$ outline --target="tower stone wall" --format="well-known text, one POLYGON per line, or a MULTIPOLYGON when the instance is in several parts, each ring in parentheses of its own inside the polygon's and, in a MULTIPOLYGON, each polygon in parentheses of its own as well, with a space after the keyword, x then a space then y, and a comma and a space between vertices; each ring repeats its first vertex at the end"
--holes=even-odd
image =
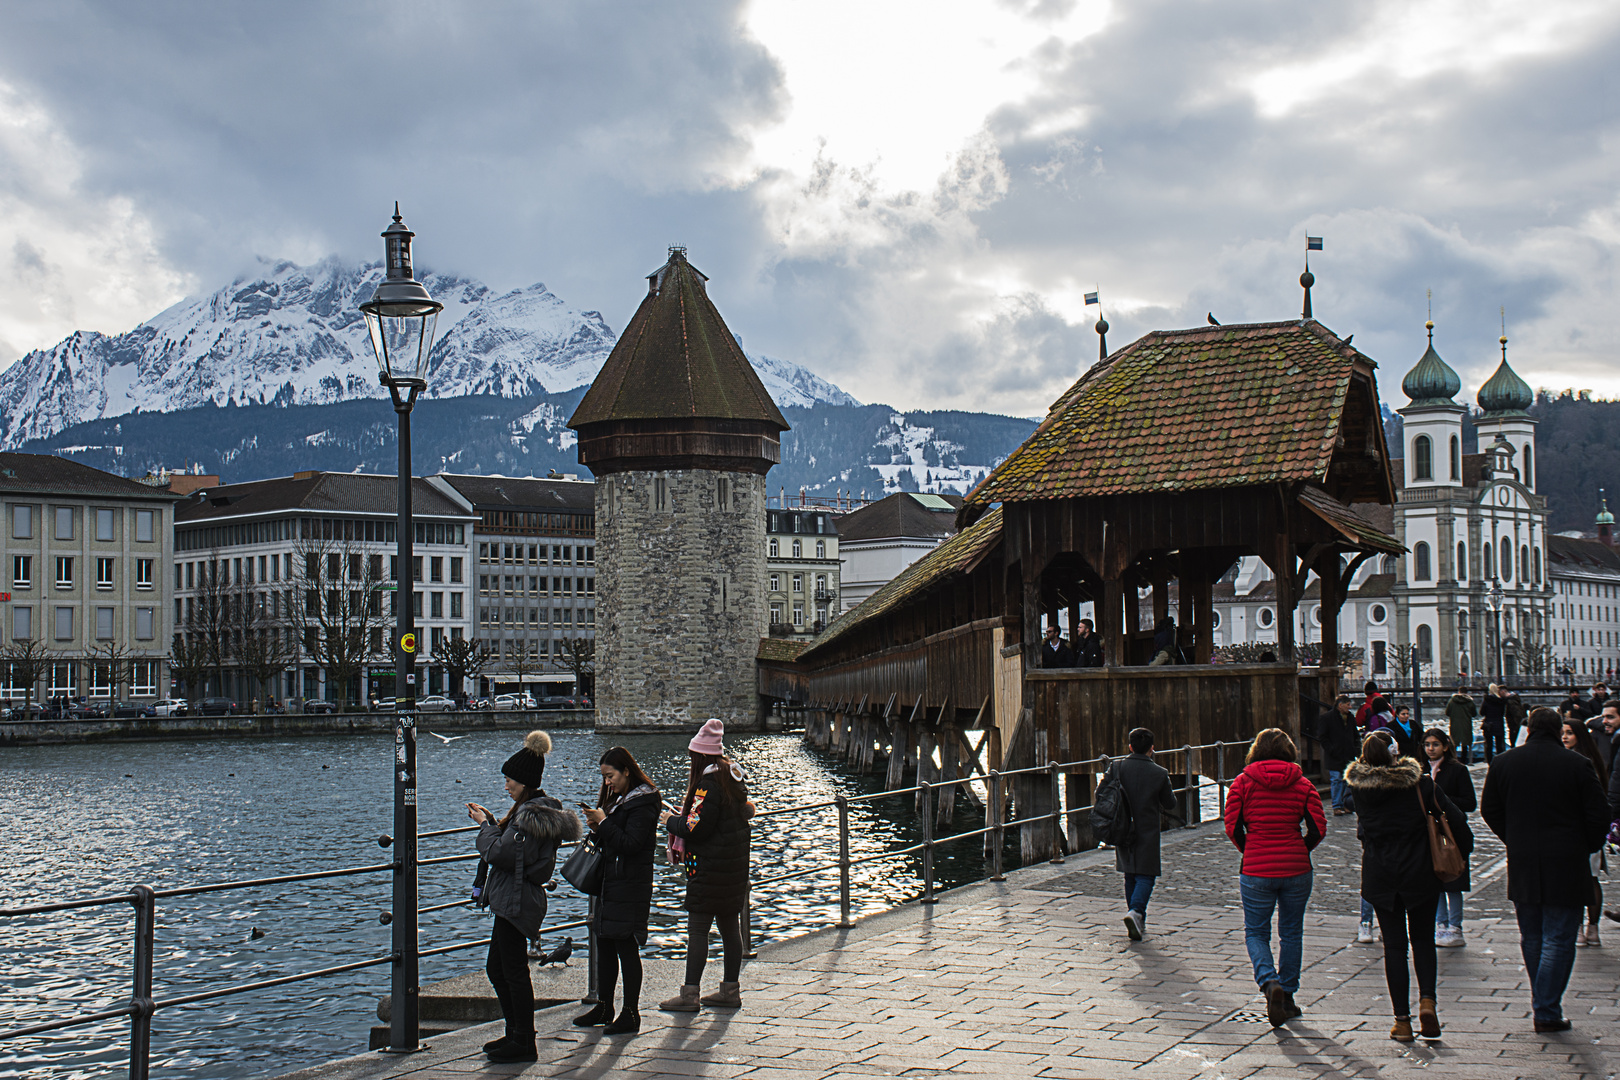
POLYGON ((765 478, 757 473, 690 468, 657 471, 635 470, 600 475, 596 486, 597 598, 596 726, 600 729, 692 728, 709 717, 719 717, 730 728, 748 728, 758 723, 755 663, 759 640, 767 632, 765 606, 765 478))

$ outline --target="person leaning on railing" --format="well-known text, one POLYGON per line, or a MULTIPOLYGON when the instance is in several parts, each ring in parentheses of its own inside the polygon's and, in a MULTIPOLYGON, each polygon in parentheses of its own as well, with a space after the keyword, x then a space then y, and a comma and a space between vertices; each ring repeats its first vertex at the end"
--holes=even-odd
POLYGON ((499 821, 487 807, 467 802, 468 815, 481 826, 475 844, 490 872, 478 902, 494 915, 486 972, 501 1004, 506 1034, 483 1047, 491 1062, 537 1061, 533 992, 528 965, 527 942, 538 934, 548 907, 545 886, 552 876, 558 845, 579 839, 583 833, 578 817, 541 789, 550 737, 540 729, 527 734, 523 746, 502 765, 506 791, 513 800, 512 809, 499 821))

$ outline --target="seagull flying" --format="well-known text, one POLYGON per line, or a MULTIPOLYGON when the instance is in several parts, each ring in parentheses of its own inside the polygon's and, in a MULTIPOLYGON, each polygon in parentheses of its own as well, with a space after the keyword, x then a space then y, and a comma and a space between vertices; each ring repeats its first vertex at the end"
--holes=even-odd
POLYGON ((457 736, 447 736, 434 732, 428 732, 433 736, 440 739, 443 743, 448 744, 454 741, 468 737, 467 735, 457 736))

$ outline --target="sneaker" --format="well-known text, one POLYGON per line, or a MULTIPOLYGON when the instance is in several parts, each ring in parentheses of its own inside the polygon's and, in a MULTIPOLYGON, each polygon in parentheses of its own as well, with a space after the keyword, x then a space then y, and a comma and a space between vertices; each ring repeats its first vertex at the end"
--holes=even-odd
POLYGON ((1586 929, 1586 943, 1588 947, 1601 947, 1602 943, 1600 937, 1599 925, 1596 923, 1589 923, 1586 929))
POLYGON ((1359 926, 1356 938, 1356 942, 1361 944, 1372 943, 1375 941, 1374 934, 1373 924, 1369 922, 1361 922, 1359 926))
POLYGON ((1124 918, 1124 921, 1130 941, 1143 941, 1143 927, 1140 915, 1134 911, 1128 911, 1124 918))
POLYGON ((1585 947, 1587 944, 1587 927, 1583 925, 1578 929, 1574 944, 1578 947, 1585 947))

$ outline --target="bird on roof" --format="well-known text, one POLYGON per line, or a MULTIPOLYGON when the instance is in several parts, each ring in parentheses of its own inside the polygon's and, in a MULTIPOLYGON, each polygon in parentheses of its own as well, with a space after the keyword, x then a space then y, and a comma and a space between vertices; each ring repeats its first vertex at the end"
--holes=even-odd
POLYGON ((1343 339, 1342 342, 1345 346, 1350 346, 1353 340, 1354 334, 1352 333, 1343 339))
POLYGON ((1216 326, 1223 325, 1213 316, 1212 312, 1205 314, 1209 325, 1216 326))

